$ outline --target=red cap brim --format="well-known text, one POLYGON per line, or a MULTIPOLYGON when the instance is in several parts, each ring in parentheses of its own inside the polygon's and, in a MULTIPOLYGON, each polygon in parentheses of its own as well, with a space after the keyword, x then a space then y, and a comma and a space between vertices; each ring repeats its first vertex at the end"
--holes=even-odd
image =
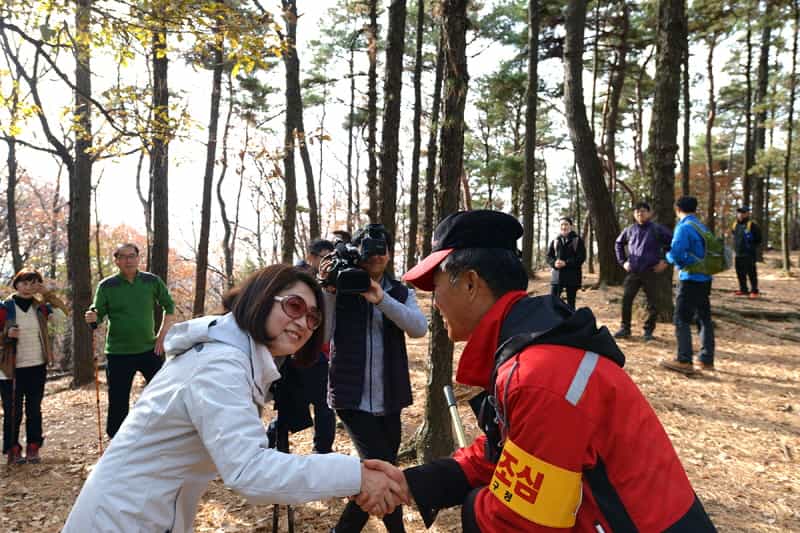
POLYGON ((434 285, 433 280, 436 268, 454 249, 451 248, 437 251, 430 254, 425 259, 410 270, 406 272, 402 279, 419 289, 430 292, 434 291, 434 285))

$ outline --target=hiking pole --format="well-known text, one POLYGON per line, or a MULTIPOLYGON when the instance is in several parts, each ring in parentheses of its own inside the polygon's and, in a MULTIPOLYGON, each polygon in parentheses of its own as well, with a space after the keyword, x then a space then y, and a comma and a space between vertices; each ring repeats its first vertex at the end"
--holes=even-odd
MULTIPOLYGON (((16 386, 16 372, 17 350, 17 338, 6 337, 6 341, 11 345, 11 379, 12 383, 11 406, 12 436, 12 446, 17 446, 20 427, 17 423, 16 412, 17 397, 16 386)), ((17 327, 16 325, 11 327, 17 327)))
MULTIPOLYGON (((91 329, 90 333, 91 337, 91 352, 94 364, 94 376, 96 396, 96 408, 97 416, 98 436, 99 452, 101 456, 103 453, 103 443, 101 423, 100 400, 98 365, 97 357, 95 351, 95 330, 97 329, 98 325, 96 321, 89 324, 91 329)), ((88 309, 91 311, 96 312, 96 306, 92 306, 88 309)))
POLYGON ((454 391, 450 385, 445 385, 443 390, 450 414, 459 448, 463 448, 467 446, 467 442, 464 430, 457 407, 454 391))
MULTIPOLYGON (((288 437, 288 428, 279 427, 277 423, 275 426, 275 433, 274 446, 277 451, 286 453, 290 453, 288 437)), ((278 533, 279 519, 279 514, 280 504, 273 504, 273 533, 278 533)), ((287 505, 287 509, 288 533, 294 533, 294 513, 291 505, 287 505)))

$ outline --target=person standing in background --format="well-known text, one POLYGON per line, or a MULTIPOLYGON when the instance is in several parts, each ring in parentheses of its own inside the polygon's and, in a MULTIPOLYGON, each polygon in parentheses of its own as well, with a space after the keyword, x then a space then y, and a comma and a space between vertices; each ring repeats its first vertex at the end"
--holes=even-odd
POLYGON ((547 255, 547 261, 551 268, 551 294, 555 297, 560 298, 562 292, 566 290, 567 298, 567 303, 574 311, 576 304, 576 294, 582 283, 582 266, 586 258, 586 250, 583 240, 573 229, 572 219, 563 216, 560 220, 560 234, 550 244, 547 255))

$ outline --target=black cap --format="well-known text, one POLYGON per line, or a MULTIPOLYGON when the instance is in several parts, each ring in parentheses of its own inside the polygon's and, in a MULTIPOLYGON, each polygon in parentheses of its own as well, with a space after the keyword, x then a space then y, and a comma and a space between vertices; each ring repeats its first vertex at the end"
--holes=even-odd
POLYGON ((737 213, 749 213, 750 211, 750 210, 749 206, 742 206, 737 208, 737 213))
POLYGON ((518 220, 509 214, 490 210, 459 211, 446 217, 438 224, 434 232, 431 254, 404 275, 402 279, 421 289, 429 291, 433 290, 433 274, 436 267, 455 249, 478 248, 503 249, 517 251, 516 241, 523 235, 523 229, 518 220))

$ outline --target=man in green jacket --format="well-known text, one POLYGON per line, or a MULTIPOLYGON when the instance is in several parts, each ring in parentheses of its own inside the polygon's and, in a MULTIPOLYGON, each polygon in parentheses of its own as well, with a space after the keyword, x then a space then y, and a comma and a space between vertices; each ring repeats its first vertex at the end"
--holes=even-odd
POLYGON ((108 387, 108 398, 107 433, 112 439, 128 414, 130 392, 133 379, 137 371, 142 373, 148 384, 163 364, 163 340, 166 333, 174 322, 174 303, 163 281, 155 274, 139 271, 139 249, 135 244, 126 243, 117 247, 113 254, 119 273, 102 280, 97 287, 93 307, 85 313, 85 321, 90 324, 99 322, 107 317, 109 324, 106 339, 105 350, 107 362, 106 370, 108 387), (164 317, 157 335, 155 334, 154 311, 156 303, 164 310, 164 317))

